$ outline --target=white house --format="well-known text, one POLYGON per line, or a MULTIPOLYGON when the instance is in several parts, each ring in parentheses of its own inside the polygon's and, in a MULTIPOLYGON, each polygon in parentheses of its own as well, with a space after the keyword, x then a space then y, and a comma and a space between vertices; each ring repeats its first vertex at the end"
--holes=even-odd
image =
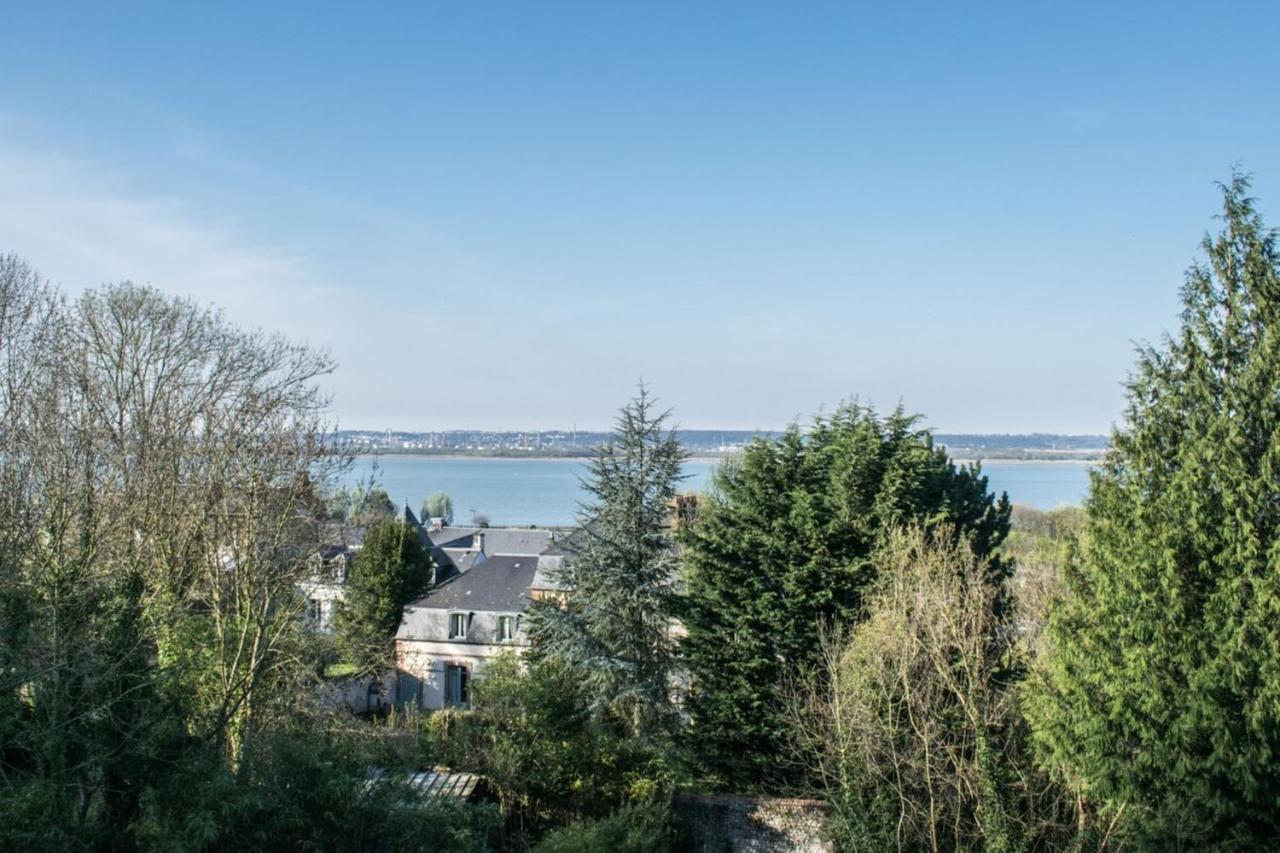
POLYGON ((489 661, 506 650, 521 651, 528 646, 526 612, 532 600, 545 592, 547 568, 560 561, 554 531, 510 528, 437 528, 428 531, 436 567, 436 582, 428 594, 408 607, 396 636, 397 702, 425 708, 466 707, 470 705, 470 684, 489 661))
POLYGON ((313 556, 310 561, 310 574, 298 585, 305 599, 305 617, 309 628, 324 633, 331 633, 334 628, 334 620, 338 609, 344 597, 344 589, 351 560, 361 547, 364 530, 359 527, 335 526, 329 533, 330 544, 313 556))

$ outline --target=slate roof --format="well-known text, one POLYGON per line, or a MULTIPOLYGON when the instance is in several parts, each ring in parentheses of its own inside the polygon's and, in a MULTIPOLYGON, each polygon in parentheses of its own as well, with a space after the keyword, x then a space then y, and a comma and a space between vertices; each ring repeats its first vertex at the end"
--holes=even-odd
POLYGON ((538 561, 537 556, 490 556, 463 572, 447 579, 409 607, 405 619, 407 624, 411 619, 415 609, 517 612, 525 611, 530 601, 528 591, 537 571, 538 561))
POLYGON ((457 527, 446 527, 439 529, 428 529, 427 533, 433 547, 454 550, 467 550, 475 546, 476 533, 483 533, 486 553, 492 555, 538 555, 554 543, 553 531, 545 528, 534 529, 493 527, 489 528, 457 527))
POLYGON ((563 588, 559 578, 558 573, 563 563, 563 556, 558 548, 539 556, 538 566, 531 584, 532 589, 557 591, 563 588))
POLYGON ((362 546, 365 533, 365 527, 335 521, 325 523, 321 530, 321 540, 329 546, 341 546, 351 549, 357 549, 362 546))

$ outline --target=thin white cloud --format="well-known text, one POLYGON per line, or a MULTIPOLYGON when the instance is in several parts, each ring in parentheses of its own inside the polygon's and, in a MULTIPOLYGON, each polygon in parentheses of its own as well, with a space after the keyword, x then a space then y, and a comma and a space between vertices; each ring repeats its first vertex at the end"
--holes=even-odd
POLYGON ((0 148, 0 250, 18 253, 71 293, 108 281, 133 280, 219 304, 241 318, 249 306, 258 325, 289 325, 290 314, 271 309, 296 304, 299 297, 327 290, 297 254, 257 246, 224 225, 204 221, 182 203, 169 199, 126 194, 119 179, 97 165, 55 154, 0 148))
POLYGON ((131 280, 218 306, 240 325, 280 332, 335 353, 341 369, 326 382, 338 408, 354 397, 377 392, 368 387, 370 361, 374 364, 375 386, 377 357, 351 345, 369 321, 368 311, 353 291, 329 281, 297 252, 255 244, 250 235, 200 213, 181 201, 131 192, 127 181, 99 165, 53 153, 0 146, 0 253, 15 252, 71 295, 106 282, 131 280))

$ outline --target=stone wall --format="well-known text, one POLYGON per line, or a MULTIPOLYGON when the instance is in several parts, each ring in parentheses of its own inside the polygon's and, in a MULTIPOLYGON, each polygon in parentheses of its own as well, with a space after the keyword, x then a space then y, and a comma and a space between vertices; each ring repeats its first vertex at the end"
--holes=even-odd
POLYGON ((823 838, 828 806, 820 800, 714 795, 681 795, 676 798, 675 807, 690 833, 691 850, 700 853, 770 853, 788 851, 800 853, 827 853, 835 848, 823 838))

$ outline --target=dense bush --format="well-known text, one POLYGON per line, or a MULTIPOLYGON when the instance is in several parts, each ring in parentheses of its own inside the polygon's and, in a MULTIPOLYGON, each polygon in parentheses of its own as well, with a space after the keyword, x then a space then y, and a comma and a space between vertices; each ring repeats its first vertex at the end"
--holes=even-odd
POLYGON ((145 848, 174 851, 296 849, 329 850, 429 851, 434 850, 485 851, 496 834, 499 819, 496 807, 466 805, 451 801, 423 800, 393 771, 375 783, 371 781, 371 762, 376 744, 344 735, 326 734, 294 729, 270 733, 254 752, 255 760, 236 776, 226 771, 208 751, 196 749, 147 789, 134 837, 145 848))
POLYGON ((523 839, 535 837, 547 829, 586 817, 601 817, 624 802, 663 799, 676 787, 680 778, 664 742, 629 736, 627 730, 592 712, 589 697, 571 669, 550 659, 527 665, 510 656, 497 659, 474 684, 474 711, 468 715, 432 714, 425 724, 436 754, 456 759, 458 764, 485 774, 510 818, 512 834, 523 839))
POLYGON ((604 818, 591 822, 575 823, 551 832, 532 848, 533 853, 598 853, 603 850, 612 853, 667 853, 681 849, 681 836, 674 816, 667 802, 627 803, 604 818))

